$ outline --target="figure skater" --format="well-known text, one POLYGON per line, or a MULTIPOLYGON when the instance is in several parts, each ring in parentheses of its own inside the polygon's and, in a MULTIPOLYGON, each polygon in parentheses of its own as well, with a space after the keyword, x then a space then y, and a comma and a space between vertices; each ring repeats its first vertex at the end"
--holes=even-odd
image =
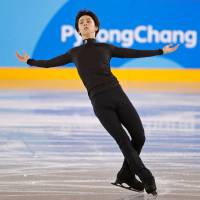
POLYGON ((140 118, 136 110, 123 90, 116 77, 112 73, 110 67, 110 60, 112 57, 123 58, 134 58, 154 56, 174 52, 179 46, 166 45, 162 49, 150 50, 138 50, 130 48, 121 48, 110 44, 97 42, 96 37, 99 31, 100 23, 95 13, 89 10, 80 10, 77 15, 75 21, 75 28, 82 38, 82 43, 80 46, 72 48, 63 54, 48 60, 39 60, 31 59, 25 51, 21 56, 17 51, 16 54, 17 58, 22 62, 24 62, 31 66, 47 68, 66 65, 65 64, 73 62, 76 66, 79 75, 83 83, 86 88, 95 114, 103 126, 114 139, 119 147, 124 157, 124 162, 116 177, 115 185, 123 187, 123 182, 130 186, 125 188, 137 191, 142 191, 145 189, 146 192, 155 195, 157 194, 155 179, 151 172, 144 164, 139 155, 140 154, 145 141, 145 132, 140 118), (122 125, 126 128, 127 132, 125 130, 122 125))

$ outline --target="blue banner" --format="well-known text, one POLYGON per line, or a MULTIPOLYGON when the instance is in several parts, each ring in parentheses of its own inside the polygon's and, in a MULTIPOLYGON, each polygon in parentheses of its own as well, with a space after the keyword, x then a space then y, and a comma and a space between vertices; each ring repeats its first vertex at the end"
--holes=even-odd
MULTIPOLYGON (((158 49, 170 43, 175 44, 180 44, 179 49, 175 53, 159 56, 146 58, 132 59, 123 59, 113 58, 111 61, 111 67, 154 68, 200 68, 200 63, 198 58, 200 51, 199 40, 200 22, 200 15, 198 15, 200 8, 200 1, 192 0, 167 0, 169 1, 157 0, 152 1, 144 0, 113 0, 105 1, 83 0, 71 0, 60 3, 60 8, 56 10, 54 14, 49 18, 38 36, 37 41, 33 46, 31 57, 38 59, 48 59, 64 53, 74 46, 78 46, 82 43, 82 39, 77 33, 74 26, 75 19, 77 12, 81 9, 89 9, 96 13, 100 21, 100 30, 97 39, 100 42, 104 42, 127 48, 144 49, 158 49)), ((16 65, 16 60, 9 60, 9 66, 16 65)), ((26 27, 21 28, 21 34, 26 35, 26 27)), ((8 44, 3 48, 7 48, 13 44, 8 44)), ((0 60, 1 66, 6 64, 0 60)), ((19 1, 18 7, 22 6, 19 1)), ((69 66, 74 66, 74 64, 70 64, 69 66)), ((36 9, 35 15, 38 14, 36 9)), ((51 2, 46 5, 48 7, 51 2)), ((37 28, 33 26, 32 29, 37 28)))

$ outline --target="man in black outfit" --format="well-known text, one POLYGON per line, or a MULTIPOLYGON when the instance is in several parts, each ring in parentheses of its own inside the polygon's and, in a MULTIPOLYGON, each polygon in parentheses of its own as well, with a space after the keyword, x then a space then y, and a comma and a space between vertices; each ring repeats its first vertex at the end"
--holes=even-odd
POLYGON ((114 138, 124 156, 124 161, 121 170, 117 173, 117 178, 114 184, 119 185, 126 183, 132 190, 141 191, 145 189, 147 193, 156 194, 156 187, 155 180, 151 172, 144 164, 139 156, 145 141, 145 137, 143 125, 137 112, 120 85, 116 77, 112 73, 110 69, 110 60, 112 57, 125 58, 135 58, 161 55, 164 53, 169 53, 175 51, 178 47, 178 45, 172 48, 171 45, 166 45, 163 49, 153 50, 140 50, 125 48, 120 48, 110 44, 104 43, 98 43, 96 40, 96 36, 99 30, 99 21, 96 15, 92 12, 88 10, 81 10, 76 17, 75 26, 77 31, 81 36, 84 42, 80 46, 72 48, 64 54, 48 60, 35 60, 30 58, 26 53, 21 56, 16 51, 16 55, 20 61, 27 62, 28 65, 47 68, 52 67, 61 66, 71 62, 75 63, 77 69, 80 77, 87 90, 95 114, 109 134, 114 138), (131 140, 122 126, 122 124, 126 128, 131 138, 131 140), (136 175, 137 175, 141 181, 137 180, 136 175))

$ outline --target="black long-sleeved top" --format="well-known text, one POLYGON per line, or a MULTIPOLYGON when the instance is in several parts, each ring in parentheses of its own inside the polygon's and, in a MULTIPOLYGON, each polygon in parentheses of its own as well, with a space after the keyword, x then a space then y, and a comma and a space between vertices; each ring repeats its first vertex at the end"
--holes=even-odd
POLYGON ((83 40, 83 44, 77 47, 72 48, 64 54, 56 57, 49 60, 40 60, 28 59, 27 64, 34 66, 47 68, 52 67, 61 66, 72 62, 76 65, 79 75, 83 82, 88 92, 89 97, 90 97, 99 92, 107 89, 116 85, 119 85, 117 78, 113 75, 110 69, 110 60, 112 57, 125 58, 134 58, 154 56, 163 54, 163 49, 153 50, 139 50, 127 48, 123 48, 117 47, 113 45, 105 43, 99 43, 93 38, 83 40))

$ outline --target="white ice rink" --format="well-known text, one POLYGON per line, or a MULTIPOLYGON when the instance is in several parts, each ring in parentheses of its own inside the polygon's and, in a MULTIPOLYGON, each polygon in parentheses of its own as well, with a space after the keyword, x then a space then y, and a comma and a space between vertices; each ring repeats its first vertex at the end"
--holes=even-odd
MULTIPOLYGON (((114 181, 117 172, 120 168, 123 161, 123 157, 112 137, 107 133, 93 113, 90 101, 86 93, 70 92, 62 92, 0 91, 0 200, 122 200, 140 200, 153 198, 145 193, 138 193, 113 186, 109 183, 114 181)), ((200 200, 200 94, 154 93, 147 92, 143 93, 129 92, 128 95, 141 117, 146 133, 146 141, 141 156, 145 163, 152 171, 155 176, 160 200, 200 200)))

